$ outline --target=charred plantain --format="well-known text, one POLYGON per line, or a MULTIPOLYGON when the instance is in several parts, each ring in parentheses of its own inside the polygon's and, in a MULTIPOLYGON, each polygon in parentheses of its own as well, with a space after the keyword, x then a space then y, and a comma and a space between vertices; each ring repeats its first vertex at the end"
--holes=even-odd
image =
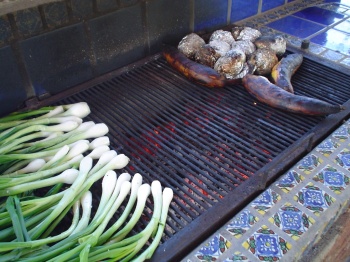
POLYGON ((167 62, 176 70, 182 74, 190 80, 201 85, 213 88, 215 87, 219 88, 223 87, 227 84, 235 83, 239 83, 241 80, 226 80, 224 76, 221 75, 213 69, 207 66, 197 63, 193 61, 188 58, 178 50, 175 48, 167 46, 163 51, 163 55, 167 62))
POLYGON ((294 74, 303 62, 303 55, 301 54, 290 54, 280 60, 273 68, 271 74, 271 76, 275 84, 276 85, 287 91, 291 93, 295 93, 291 82, 291 79, 294 74))
POLYGON ((259 101, 268 105, 272 107, 281 109, 289 112, 307 115, 318 116, 323 116, 331 114, 337 113, 344 109, 342 105, 334 105, 324 101, 318 99, 297 95, 290 93, 275 85, 270 82, 266 77, 253 75, 245 75, 242 80, 243 85, 249 93, 259 101))

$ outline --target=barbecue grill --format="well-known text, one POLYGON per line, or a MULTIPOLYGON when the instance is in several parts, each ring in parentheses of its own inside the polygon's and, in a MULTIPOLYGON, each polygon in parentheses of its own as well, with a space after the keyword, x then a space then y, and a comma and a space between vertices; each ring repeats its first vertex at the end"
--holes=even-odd
MULTIPOLYGON (((174 199, 171 205, 162 244, 153 256, 152 261, 178 261, 218 228, 250 201, 275 179, 297 161, 338 126, 349 114, 349 109, 327 117, 312 117, 283 112, 255 101, 241 85, 232 85, 217 89, 208 88, 192 83, 170 67, 160 54, 157 54, 44 100, 34 106, 71 103, 85 101, 89 104, 92 112, 86 119, 106 123, 110 129, 109 134, 112 146, 117 152, 126 154, 131 160, 125 171, 142 174, 148 182, 157 179, 165 186, 170 187, 174 190, 174 199)), ((306 56, 302 65, 293 78, 293 84, 296 94, 319 98, 331 103, 345 104, 349 108, 347 98, 350 94, 346 87, 350 80, 350 75, 343 71, 332 68, 310 56, 306 56)), ((151 214, 146 214, 142 222, 146 224, 151 214)))
MULTIPOLYGON (((31 109, 49 105, 65 104, 83 101, 88 103, 92 113, 85 119, 108 125, 111 148, 130 157, 130 164, 121 172, 140 173, 148 183, 158 179, 162 185, 173 189, 174 194, 161 244, 152 257, 151 261, 179 261, 230 219, 281 175, 296 163, 321 141, 339 127, 350 115, 349 87, 350 73, 346 68, 320 58, 305 50, 289 46, 287 53, 302 52, 305 60, 293 77, 293 84, 296 94, 318 98, 330 103, 343 104, 346 109, 339 113, 325 117, 304 116, 285 112, 272 108, 257 101, 239 84, 228 85, 223 88, 208 88, 192 83, 168 65, 159 52, 161 43, 169 40, 168 44, 176 44, 187 32, 200 32, 207 33, 219 28, 230 30, 226 25, 240 21, 244 24, 264 28, 261 24, 323 1, 233 1, 206 1, 136 0, 132 1, 116 0, 61 0, 0 1, 0 59, 7 63, 0 63, 2 101, 6 101, 0 108, 1 114, 17 109, 31 109), (242 20, 265 12, 268 13, 249 22, 242 20)), ((135 233, 147 224, 152 214, 145 211, 135 233)), ((314 27, 320 32, 330 27, 310 23, 310 36, 314 27)), ((100 195, 100 185, 93 185, 94 196, 100 195)), ((153 210, 153 203, 148 199, 146 210, 153 210)), ((302 39, 290 38, 295 43, 302 39)))

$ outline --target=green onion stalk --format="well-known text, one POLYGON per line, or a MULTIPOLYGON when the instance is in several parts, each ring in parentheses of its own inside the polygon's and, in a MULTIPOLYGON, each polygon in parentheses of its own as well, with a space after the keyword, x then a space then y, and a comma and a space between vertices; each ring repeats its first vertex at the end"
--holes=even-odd
POLYGON ((48 107, 26 112, 17 112, 0 119, 0 261, 98 261, 102 260, 111 261, 143 261, 150 258, 159 244, 163 234, 169 207, 174 193, 169 187, 162 190, 159 181, 153 181, 151 185, 142 183, 142 176, 137 172, 132 179, 129 173, 122 173, 117 177, 115 170, 124 168, 129 162, 129 158, 110 149, 110 140, 106 135, 109 130, 105 124, 81 120, 91 112, 86 102, 48 107), (153 216, 145 229, 135 235, 129 236, 145 210, 146 202, 151 192, 154 204, 153 216), (102 179, 102 194, 95 214, 91 219, 92 199, 91 186, 102 179), (68 229, 56 235, 51 235, 69 212, 72 213, 71 223, 68 229), (123 203, 127 204, 116 221, 111 223, 113 217, 123 203), (150 243, 148 247, 141 252, 146 243, 150 243), (36 194, 46 188, 46 193, 36 194))

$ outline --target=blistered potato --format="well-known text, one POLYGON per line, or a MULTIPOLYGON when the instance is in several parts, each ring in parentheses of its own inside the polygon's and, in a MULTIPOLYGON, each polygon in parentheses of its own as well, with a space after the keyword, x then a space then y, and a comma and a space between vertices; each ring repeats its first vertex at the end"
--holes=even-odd
POLYGON ((266 75, 271 73, 273 67, 278 63, 278 59, 275 52, 270 49, 264 48, 260 48, 251 54, 251 55, 248 61, 248 62, 251 66, 255 66, 255 73, 259 75, 266 75))
POLYGON ((262 36, 256 39, 254 42, 257 48, 265 48, 270 49, 275 52, 277 56, 281 56, 285 53, 286 49, 286 39, 281 35, 270 35, 266 36, 262 36))
POLYGON ((234 27, 232 30, 232 34, 237 41, 240 40, 248 40, 253 42, 259 37, 262 35, 260 31, 256 29, 249 27, 234 27))
POLYGON ((235 42, 231 44, 231 49, 239 49, 243 51, 246 55, 249 55, 253 53, 256 49, 255 45, 249 40, 238 40, 240 41, 235 41, 235 42))
POLYGON ((196 52, 199 48, 205 44, 205 41, 198 35, 194 33, 191 33, 187 35, 179 42, 178 47, 179 51, 185 55, 187 57, 191 59, 194 59, 194 56, 196 52))
POLYGON ((242 70, 246 60, 246 57, 243 51, 242 51, 238 49, 236 50, 231 50, 228 52, 223 56, 218 59, 214 66, 214 70, 215 70, 219 73, 224 76, 228 79, 235 79, 236 77, 242 70))
POLYGON ((217 60, 221 55, 211 46, 208 44, 206 44, 199 48, 195 54, 195 60, 196 62, 210 67, 213 68, 217 60))
POLYGON ((234 40, 232 33, 228 31, 220 30, 215 30, 210 37, 209 42, 215 40, 223 41, 229 44, 230 46, 234 41, 235 43, 235 38, 234 40))
POLYGON ((221 56, 224 56, 231 48, 231 46, 227 43, 223 41, 219 40, 213 40, 209 42, 209 45, 215 49, 217 53, 221 56))

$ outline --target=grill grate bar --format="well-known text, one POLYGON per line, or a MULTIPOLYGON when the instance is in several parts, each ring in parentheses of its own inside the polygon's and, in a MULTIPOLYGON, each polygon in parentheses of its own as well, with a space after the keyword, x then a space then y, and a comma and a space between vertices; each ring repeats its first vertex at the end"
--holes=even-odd
MULTIPOLYGON (((272 121, 275 123, 279 123, 279 125, 283 125, 287 124, 291 132, 289 132, 286 134, 290 134, 293 141, 294 141, 295 137, 292 132, 297 133, 298 138, 300 135, 300 128, 309 129, 309 121, 315 124, 320 121, 321 118, 309 117, 305 116, 293 115, 286 115, 283 111, 274 110, 273 114, 271 114, 271 108, 268 106, 263 104, 259 104, 260 107, 257 111, 256 106, 256 102, 242 87, 238 86, 234 86, 234 88, 229 87, 225 93, 234 103, 228 103, 228 99, 226 99, 226 105, 225 109, 232 110, 232 105, 233 104, 237 104, 238 110, 233 110, 236 115, 238 113, 248 117, 243 120, 254 123, 254 120, 258 119, 265 115, 272 121), (245 111, 250 113, 248 115, 244 115, 245 111), (305 117, 309 119, 305 122, 305 117)), ((179 84, 182 78, 177 72, 168 70, 163 72, 155 72, 155 74, 163 74, 167 76, 165 81, 176 86, 177 88, 182 89, 184 93, 188 93, 188 89, 193 87, 188 87, 188 83, 186 84, 179 84), (174 79, 174 74, 177 76, 174 79)), ((214 98, 217 93, 213 94, 206 88, 203 92, 203 87, 193 86, 196 87, 193 91, 199 93, 204 93, 208 96, 214 96, 214 98)), ((297 90, 299 88, 296 84, 297 90)), ((157 67, 154 65, 155 69, 157 67)))
MULTIPOLYGON (((108 121, 117 113, 120 116, 122 116, 122 112, 119 107, 118 112, 111 112, 109 116, 99 118, 108 125, 113 127, 116 123, 112 121, 108 121)), ((184 170, 188 172, 190 172, 190 170, 184 165, 179 165, 182 163, 177 163, 175 164, 169 160, 168 159, 167 164, 172 165, 172 168, 177 169, 177 172, 181 173, 184 170)), ((160 154, 161 155, 157 156, 161 160, 157 163, 166 170, 165 171, 169 173, 173 173, 173 171, 168 169, 166 166, 162 165, 162 159, 166 159, 168 157, 165 155, 160 154)), ((131 151, 140 146, 140 142, 142 147, 143 146, 148 147, 147 141, 142 140, 144 141, 139 140, 138 143, 134 143, 134 145, 131 149, 131 151)), ((142 155, 143 159, 144 160, 150 158, 150 166, 154 160, 154 156, 150 156, 149 158, 147 154, 146 155, 142 155)), ((104 100, 105 101, 101 95, 98 95, 100 96, 95 98, 95 99, 99 99, 98 104, 98 105, 103 104, 104 100)), ((129 134, 138 135, 133 129, 128 129, 129 134)), ((103 91, 104 90, 99 90, 101 93, 102 91, 104 95, 106 95, 105 99, 106 98, 110 97, 108 93, 103 91)), ((127 138, 129 137, 124 137, 125 141, 134 141, 129 138, 127 138)), ((173 183, 176 185, 173 187, 177 187, 181 188, 181 185, 177 183, 173 183)), ((99 112, 102 110, 97 106, 96 110, 99 112)), ((193 187, 191 188, 195 193, 197 189, 193 187)), ((192 206, 190 207, 197 210, 197 206, 192 206)), ((125 128, 125 126, 120 126, 121 130, 125 128)), ((152 180, 151 176, 148 181, 152 180)), ((111 130, 112 136, 113 134, 113 130, 111 130)), ((174 180, 170 178, 171 181, 174 182, 174 180)), ((198 208, 197 212, 201 212, 198 208)), ((94 94, 89 94, 90 97, 94 94)), ((153 174, 156 171, 152 170, 153 174)), ((217 188, 213 188, 214 191, 217 188)), ((188 192, 184 192, 185 195, 188 192)), ((200 192, 196 192, 199 194, 200 194, 200 192)), ((197 168, 193 166, 192 164, 192 167, 197 168)), ((208 206, 205 206, 206 209, 208 206)), ((157 152, 161 153, 161 151, 157 152)), ((119 123, 116 124, 119 125, 119 123)), ((212 202, 211 204, 209 206, 211 206, 212 202)), ((109 111, 105 112, 106 113, 109 111)), ((189 163, 188 161, 187 164, 189 163)))
MULTIPOLYGON (((205 132, 210 135, 205 138, 210 140, 213 144, 211 142, 209 145, 212 151, 213 150, 218 150, 212 145, 215 143, 216 145, 217 141, 223 143, 227 142, 226 141, 231 135, 234 136, 233 134, 230 134, 230 136, 225 135, 224 136, 216 131, 217 127, 223 127, 222 125, 215 120, 211 119, 210 123, 214 122, 214 128, 211 124, 210 126, 205 123, 207 119, 200 117, 198 113, 192 112, 188 114, 201 120, 202 120, 201 125, 205 126, 206 127, 205 132), (215 141, 213 140, 214 136, 215 137, 215 141)), ((200 126, 196 126, 192 128, 189 124, 188 126, 185 127, 188 133, 188 129, 190 129, 192 134, 193 132, 198 134, 198 129, 201 130, 200 126)), ((182 125, 175 127, 181 128, 181 127, 186 119, 178 120, 177 119, 179 118, 174 118, 173 121, 182 124, 182 125)), ((193 137, 191 138, 194 143, 198 143, 199 141, 204 142, 200 137, 195 137, 191 136, 193 137), (196 140, 198 141, 194 141, 194 139, 196 140)), ((149 102, 145 100, 143 100, 143 102, 149 104, 149 102)), ((267 158, 263 158, 263 162, 264 160, 266 163, 267 158)), ((142 100, 143 98, 141 97, 136 98, 142 100)), ((185 131, 181 131, 183 132, 181 133, 185 135, 185 131)), ((231 142, 235 142, 235 141, 231 139, 230 138, 231 142)), ((203 103, 202 107, 205 108, 205 106, 203 103)), ((251 168, 247 167, 245 167, 249 170, 251 168)), ((256 159, 249 159, 252 160, 256 161, 256 159)), ((131 97, 134 94, 130 94, 131 97)), ((162 96, 163 100, 165 96, 162 96)), ((248 154, 246 158, 249 158, 248 154)), ((170 98, 168 101, 171 102, 170 98)), ((181 132, 178 128, 177 130, 181 132)), ((229 157, 227 154, 225 156, 229 157)), ((166 112, 163 113, 166 115, 166 112)))
MULTIPOLYGON (((211 124, 216 126, 214 127, 221 126, 225 126, 225 130, 229 127, 240 128, 236 126, 238 125, 234 125, 234 123, 230 123, 229 121, 225 119, 225 114, 229 116, 230 115, 234 115, 232 114, 238 115, 238 112, 225 110, 226 109, 222 107, 221 106, 220 111, 211 112, 213 111, 206 105, 206 101, 199 101, 202 102, 201 107, 203 111, 208 112, 208 115, 215 116, 219 113, 217 112, 223 113, 224 116, 222 117, 218 120, 220 122, 214 122, 211 124), (225 122, 224 123, 224 124, 221 123, 225 122)), ((190 101, 191 99, 190 95, 188 98, 185 94, 186 100, 188 105, 189 104, 193 106, 196 106, 197 102, 195 100, 192 104, 190 101)), ((271 156, 267 154, 261 154, 265 156, 264 160, 263 158, 262 161, 267 161, 265 160, 271 156)), ((252 124, 249 120, 244 123, 246 125, 252 124)), ((266 146, 272 145, 275 142, 272 142, 272 144, 270 143, 266 146)), ((226 134, 225 136, 225 140, 227 138, 226 134)), ((232 132, 231 135, 235 135, 232 132)), ((221 134, 215 134, 217 136, 221 134)), ((263 134, 266 135, 266 134, 267 133, 263 134)))
MULTIPOLYGON (((172 135, 176 138, 177 144, 185 148, 189 146, 182 145, 184 144, 182 143, 189 142, 195 144, 201 144, 201 147, 208 152, 212 152, 216 150, 215 149, 212 145, 213 144, 206 145, 204 140, 200 137, 199 136, 200 135, 197 131, 197 129, 191 128, 186 126, 193 134, 197 134, 198 136, 189 136, 185 131, 181 129, 181 126, 176 125, 176 127, 174 127, 175 132, 170 131, 167 129, 164 130, 166 135, 172 135), (181 135, 177 135, 178 132, 181 135), (185 140, 183 138, 184 136, 185 140), (185 141, 183 142, 180 141, 185 141)), ((217 171, 219 171, 222 169, 226 169, 226 167, 220 162, 209 155, 205 155, 209 160, 219 166, 217 167, 211 165, 210 167, 217 171)), ((174 122, 178 124, 182 124, 183 122, 177 118, 173 116, 172 117, 171 122, 174 122)), ((217 179, 225 183, 228 182, 220 176, 215 176, 216 180, 217 179)), ((235 182, 239 182, 236 178, 231 176, 231 179, 235 182)), ((161 125, 163 124, 157 121, 154 123, 157 125, 161 125)), ((164 116, 166 116, 170 118, 170 116, 164 112, 164 116)), ((225 156, 230 158, 229 154, 224 153, 225 156)), ((142 97, 134 97, 137 99, 142 100, 142 97)), ((207 141, 210 140, 214 142, 209 136, 207 141)), ((147 101, 142 101, 147 104, 149 102, 147 101)), ((130 97, 133 97, 133 94, 130 94, 130 97)), ((189 154, 190 154, 194 153, 190 151, 189 154)), ((199 158, 201 156, 195 155, 199 158)))
MULTIPOLYGON (((177 150, 181 155, 191 155, 191 151, 186 152, 185 150, 187 149, 185 145, 184 144, 180 142, 181 138, 177 136, 178 139, 174 140, 171 141, 175 142, 176 140, 176 145, 179 146, 177 150)), ((205 164, 209 166, 204 166, 201 162, 199 165, 201 167, 204 169, 208 168, 212 170, 220 171, 217 167, 213 165, 209 162, 205 162, 207 163, 205 164)), ((174 153, 172 153, 173 151, 168 142, 164 142, 163 145, 167 150, 168 153, 171 153, 174 158, 178 157, 179 156, 174 153)), ((152 129, 152 126, 151 126, 145 121, 141 118, 139 120, 144 126, 146 130, 152 129)), ((209 177, 207 178, 213 181, 211 182, 216 182, 216 181, 213 177, 209 177)), ((153 139, 158 143, 162 143, 155 137, 151 139, 153 139)), ((221 180, 221 182, 225 182, 225 180, 218 177, 216 178, 221 180)), ((192 165, 196 163, 193 163, 188 162, 185 164, 192 165)), ((130 116, 130 112, 128 115, 124 111, 126 117, 130 116)), ((128 90, 122 90, 120 92, 126 91, 128 90)), ((176 134, 172 134, 170 135, 176 136, 176 134)), ((132 97, 132 94, 130 94, 130 97, 132 97)), ((135 113, 134 117, 137 117, 135 113)), ((115 91, 119 92, 119 90, 115 91)), ((198 165, 198 162, 196 164, 198 165)))

